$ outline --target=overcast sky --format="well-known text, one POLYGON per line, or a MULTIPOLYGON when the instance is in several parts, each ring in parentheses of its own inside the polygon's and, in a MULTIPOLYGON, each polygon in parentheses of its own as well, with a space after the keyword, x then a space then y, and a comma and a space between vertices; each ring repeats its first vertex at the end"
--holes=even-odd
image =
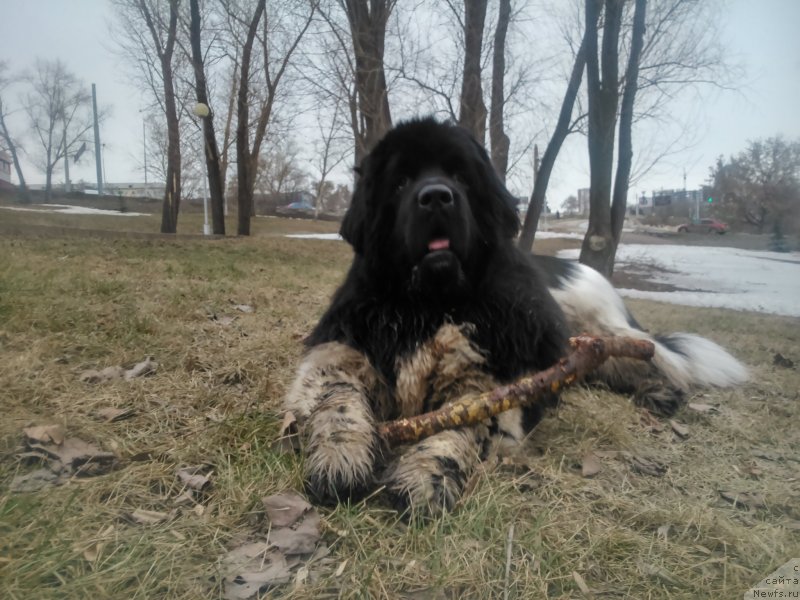
MULTIPOLYGON (((701 114, 696 130, 691 133, 698 143, 684 153, 670 158, 632 187, 632 192, 683 186, 684 168, 689 189, 698 186, 706 180, 709 168, 719 154, 728 156, 742 150, 749 139, 780 134, 792 138, 800 137, 800 37, 800 0, 730 0, 721 34, 733 57, 746 66, 746 76, 738 92, 709 91, 703 98, 676 102, 675 110, 701 114)), ((111 116, 103 126, 101 136, 105 149, 106 179, 111 182, 142 181, 142 120, 139 111, 148 103, 140 91, 126 81, 125 67, 112 52, 113 41, 109 39, 107 23, 111 18, 111 7, 103 0, 3 0, 0 24, 0 59, 7 60, 13 73, 31 67, 36 57, 62 59, 73 72, 88 83, 96 82, 99 104, 111 107, 111 116)), ((575 138, 570 143, 554 174, 549 193, 551 207, 556 208, 566 196, 589 184, 585 156, 585 139, 575 138)), ((94 164, 88 152, 80 163, 71 168, 71 180, 94 180, 94 164)), ((19 111, 9 119, 13 132, 19 136, 25 126, 25 116, 19 111)), ((42 182, 45 177, 26 161, 25 172, 30 183, 42 182)), ((8 104, 19 108, 18 94, 7 98, 8 104)), ((60 164, 54 180, 64 181, 60 164)), ((311 143, 301 135, 297 144, 311 143)), ((514 192, 526 194, 531 190, 519 189, 514 192)))

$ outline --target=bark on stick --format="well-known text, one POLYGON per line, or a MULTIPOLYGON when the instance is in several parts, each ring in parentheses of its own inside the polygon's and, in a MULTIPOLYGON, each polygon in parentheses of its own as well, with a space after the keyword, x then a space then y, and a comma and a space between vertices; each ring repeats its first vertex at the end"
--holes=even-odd
POLYGON ((431 412, 412 417, 383 423, 379 428, 379 433, 390 447, 405 443, 414 442, 445 430, 477 424, 502 412, 539 401, 546 392, 556 392, 570 385, 598 367, 610 357, 650 360, 654 353, 654 345, 650 341, 625 337, 596 337, 584 335, 570 338, 571 352, 552 367, 477 396, 465 397, 431 412))

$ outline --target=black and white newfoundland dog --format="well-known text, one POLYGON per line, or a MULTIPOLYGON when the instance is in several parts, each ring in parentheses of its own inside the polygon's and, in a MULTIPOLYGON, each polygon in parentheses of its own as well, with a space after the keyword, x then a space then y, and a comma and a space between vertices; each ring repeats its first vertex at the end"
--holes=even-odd
POLYGON ((746 380, 746 369, 718 345, 699 336, 681 333, 653 338, 637 324, 609 282, 594 270, 577 263, 522 253, 514 244, 520 226, 511 195, 497 177, 484 149, 462 128, 430 119, 407 121, 389 132, 359 166, 360 177, 340 232, 356 253, 348 274, 307 341, 308 348, 285 400, 285 409, 293 412, 301 424, 307 492, 318 502, 329 503, 362 496, 382 485, 398 509, 431 515, 454 507, 474 467, 500 445, 521 443, 541 417, 541 408, 514 409, 474 427, 447 431, 398 449, 383 448, 375 430, 378 422, 427 412, 466 394, 476 394, 552 365, 565 353, 568 336, 575 333, 612 334, 652 339, 657 347, 652 363, 611 361, 595 376, 611 389, 633 396, 634 401, 664 415, 676 411, 684 393, 694 386, 730 386, 746 380))

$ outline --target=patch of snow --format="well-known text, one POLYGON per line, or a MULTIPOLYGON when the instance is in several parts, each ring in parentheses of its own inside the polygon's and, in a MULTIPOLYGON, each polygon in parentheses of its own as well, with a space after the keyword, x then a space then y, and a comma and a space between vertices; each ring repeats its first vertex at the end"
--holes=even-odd
MULTIPOLYGON (((728 308, 800 317, 800 253, 777 253, 743 250, 734 248, 660 245, 621 245, 617 250, 616 267, 637 266, 650 267, 654 270, 644 274, 643 278, 654 283, 671 285, 682 289, 677 291, 646 291, 630 289, 618 289, 623 296, 661 301, 680 305, 728 308)), ((577 259, 580 250, 561 250, 558 255, 564 258, 577 259)))
POLYGON ((41 212, 76 215, 99 215, 122 216, 150 216, 150 213, 126 212, 121 212, 117 210, 99 209, 69 205, 53 204, 42 204, 37 206, 46 207, 47 208, 35 208, 11 206, 0 206, 0 208, 11 210, 27 212, 41 212))
POLYGON ((576 239, 583 239, 584 235, 576 233, 568 233, 552 231, 536 231, 536 239, 553 239, 557 238, 576 239))
POLYGON ((339 234, 335 233, 312 233, 308 234, 288 234, 284 237, 299 239, 333 240, 338 241, 342 241, 343 239, 339 234))

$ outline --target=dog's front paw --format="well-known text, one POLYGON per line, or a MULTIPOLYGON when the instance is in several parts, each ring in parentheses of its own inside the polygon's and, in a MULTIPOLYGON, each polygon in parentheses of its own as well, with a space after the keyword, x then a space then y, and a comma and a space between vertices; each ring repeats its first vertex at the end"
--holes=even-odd
POLYGON ((434 517, 444 512, 452 510, 460 499, 467 481, 478 461, 474 440, 474 435, 470 432, 444 432, 419 443, 400 456, 387 470, 383 477, 387 491, 396 509, 411 518, 420 518, 434 517))
POLYGON ((330 505, 349 499, 359 499, 371 490, 374 483, 374 473, 383 453, 373 418, 361 401, 346 397, 338 397, 321 404, 311 415, 308 422, 305 467, 306 490, 311 498, 318 503, 330 505))

